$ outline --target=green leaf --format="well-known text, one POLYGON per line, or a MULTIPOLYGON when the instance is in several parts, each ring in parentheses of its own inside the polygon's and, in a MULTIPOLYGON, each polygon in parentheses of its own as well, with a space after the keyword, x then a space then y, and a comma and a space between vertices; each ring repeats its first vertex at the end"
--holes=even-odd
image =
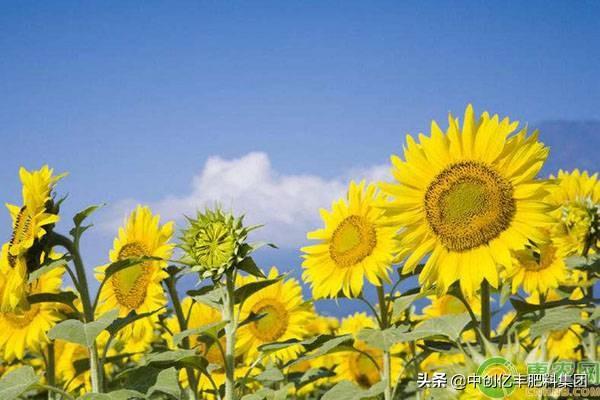
POLYGON ((61 303, 70 306, 74 310, 76 310, 74 303, 78 296, 73 292, 69 291, 68 292, 50 293, 36 293, 28 296, 28 300, 30 304, 42 303, 44 302, 57 303, 61 303))
POLYGON ((222 291, 218 288, 211 287, 213 288, 200 295, 193 295, 193 299, 198 302, 209 306, 217 309, 221 306, 222 302, 222 291))
POLYGON ((530 326, 530 336, 534 339, 548 332, 564 330, 575 324, 583 324, 585 322, 581 315, 581 310, 575 307, 563 306, 565 307, 558 307, 546 310, 545 315, 530 326))
POLYGON ((107 281, 111 276, 118 272, 130 267, 149 261, 161 261, 162 259, 158 257, 148 256, 144 256, 142 257, 138 257, 128 258, 121 260, 116 261, 112 263, 105 269, 103 282, 107 281))
POLYGON ((311 368, 302 374, 299 380, 298 379, 297 387, 300 388, 306 385, 314 382, 321 379, 335 376, 336 374, 332 371, 328 369, 324 368, 311 368))
POLYGON ((354 340, 351 335, 334 336, 326 335, 321 335, 321 336, 301 342, 307 351, 307 352, 288 364, 288 366, 294 365, 302 362, 320 357, 335 352, 348 350, 351 351, 355 349, 352 346, 354 340))
POLYGON ((580 256, 572 256, 565 259, 565 264, 570 268, 583 270, 590 271, 600 271, 600 254, 591 254, 586 257, 580 256))
POLYGON ((262 382, 268 381, 269 382, 277 382, 282 381, 286 378, 285 377, 281 371, 277 368, 273 367, 269 367, 263 371, 258 375, 254 378, 262 382))
POLYGON ((156 382, 148 391, 148 396, 152 396, 156 392, 161 392, 172 396, 179 399, 181 390, 179 386, 178 375, 177 371, 174 367, 168 368, 170 369, 163 370, 159 373, 157 377, 156 382))
POLYGON ((511 295, 511 285, 509 282, 505 282, 501 287, 500 298, 500 305, 501 307, 505 305, 509 299, 511 295))
POLYGON ((93 344, 97 336, 113 322, 118 317, 118 310, 114 309, 105 314, 95 321, 87 323, 84 323, 78 320, 70 319, 61 322, 52 328, 48 333, 48 337, 51 339, 59 339, 89 347, 93 344))
POLYGON ((358 333, 358 338, 364 341, 372 347, 382 350, 388 350, 394 345, 403 341, 403 334, 407 331, 408 327, 393 327, 385 330, 373 329, 364 329, 358 333))
POLYGON ((150 312, 138 314, 134 311, 131 311, 126 317, 120 318, 115 319, 106 329, 113 337, 116 333, 128 325, 136 321, 144 318, 149 317, 156 313, 165 308, 166 307, 162 307, 158 309, 150 312))
POLYGON ((369 389, 366 390, 361 388, 357 385, 349 381, 342 381, 335 385, 335 386, 322 396, 321 400, 338 400, 342 399, 347 400, 359 400, 373 398, 380 395, 385 390, 385 382, 381 381, 374 385, 369 389))
POLYGON ((83 210, 79 212, 73 217, 73 221, 76 227, 81 225, 86 218, 87 218, 97 210, 105 205, 106 204, 101 204, 97 205, 94 205, 90 206, 83 210))
POLYGON ((146 396, 138 391, 126 389, 122 389, 108 393, 90 393, 86 394, 79 398, 79 400, 141 400, 146 399, 146 396))
POLYGON ((5 374, 0 381, 0 399, 5 400, 11 400, 16 399, 28 391, 31 387, 39 382, 39 378, 35 373, 34 369, 30 366, 24 366, 5 374))
POLYGON ((426 320, 416 327, 413 331, 399 334, 399 341, 406 342, 413 341, 435 336, 444 336, 454 341, 456 341, 460 336, 464 328, 471 320, 470 316, 466 313, 462 314, 446 315, 436 318, 426 320))
POLYGON ((227 325, 228 321, 221 321, 211 324, 210 324, 197 328, 188 329, 178 333, 173 336, 173 341, 175 346, 179 346, 184 338, 193 335, 207 335, 213 338, 217 339, 221 336, 220 333, 226 325, 227 325))
POLYGON ((423 292, 409 295, 403 295, 395 299, 393 305, 393 320, 400 318, 402 313, 407 309, 416 301, 430 295, 432 291, 423 292))
POLYGON ((30 273, 28 283, 32 283, 39 279, 42 275, 54 269, 62 267, 66 267, 68 262, 68 257, 64 256, 56 260, 52 260, 47 263, 43 265, 38 269, 30 273))
POLYGON ((280 276, 273 279, 262 280, 246 284, 235 290, 235 296, 234 296, 236 304, 242 303, 249 297, 253 294, 263 289, 280 281, 284 276, 280 276))
POLYGON ((256 277, 266 279, 266 277, 262 270, 259 268, 251 257, 247 257, 237 264, 237 268, 247 273, 256 277))
POLYGON ((301 341, 297 339, 292 338, 285 341, 279 342, 274 342, 261 345, 258 348, 259 351, 265 353, 270 353, 296 345, 300 343, 301 343, 301 341))

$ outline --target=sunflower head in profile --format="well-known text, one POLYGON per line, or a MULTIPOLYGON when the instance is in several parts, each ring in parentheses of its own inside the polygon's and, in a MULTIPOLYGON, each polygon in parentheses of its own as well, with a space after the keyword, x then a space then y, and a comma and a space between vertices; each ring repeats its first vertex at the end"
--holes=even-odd
MULTIPOLYGON (((240 321, 244 321, 252 315, 262 316, 257 320, 240 327, 238 333, 238 343, 240 352, 245 353, 247 358, 251 360, 258 356, 258 347, 264 344, 275 342, 280 342, 292 339, 303 339, 307 324, 311 322, 314 317, 314 311, 304 301, 302 294, 302 289, 298 281, 294 279, 285 279, 266 287, 253 294, 243 303, 240 313, 240 321)), ((270 354, 268 358, 272 360, 279 360, 284 363, 296 357, 302 349, 300 345, 294 345, 270 354)), ((277 268, 272 267, 268 275, 268 279, 276 279, 279 275, 277 268)), ((240 285, 257 280, 254 277, 239 278, 240 285)))
MULTIPOLYGON (((164 269, 173 251, 173 246, 170 242, 173 232, 173 223, 169 222, 161 225, 158 215, 153 215, 150 209, 144 206, 138 206, 131 214, 119 231, 109 255, 110 261, 114 262, 127 259, 136 259, 144 256, 157 258, 157 260, 144 261, 124 269, 111 276, 102 288, 98 310, 99 315, 117 308, 121 318, 127 315, 132 311, 139 313, 152 312, 166 305, 167 301, 160 282, 168 275, 164 269)), ((153 316, 136 321, 119 332, 120 339, 127 343, 131 351, 141 351, 149 346, 154 334, 154 328, 157 317, 153 316)), ((104 272, 106 266, 98 268, 97 278, 101 283, 104 279, 104 272)))
POLYGON ((29 273, 39 268, 44 257, 45 243, 45 236, 58 220, 57 209, 52 197, 52 191, 57 181, 64 175, 54 176, 53 171, 47 165, 38 170, 31 171, 21 168, 19 172, 22 188, 23 205, 22 206, 6 204, 12 219, 12 231, 10 241, 3 247, 0 262, 0 272, 7 277, 7 289, 2 293, 0 306, 0 310, 4 312, 27 310, 29 305, 26 299, 28 290, 27 283, 29 273))
POLYGON ((230 213, 226 213, 219 208, 213 210, 207 209, 203 212, 198 211, 195 219, 187 218, 188 226, 183 232, 180 246, 185 253, 182 261, 189 265, 195 270, 199 272, 203 278, 216 277, 220 276, 237 261, 244 256, 242 247, 251 228, 244 227, 243 217, 236 218, 230 213))
POLYGON ((515 134, 518 123, 484 113, 477 119, 470 104, 466 109, 462 125, 450 114, 448 132, 443 132, 436 123, 432 123, 430 137, 420 134, 417 141, 408 135, 403 158, 392 156, 394 183, 382 183, 382 189, 394 199, 381 205, 398 226, 402 226, 400 237, 405 272, 413 271, 420 261, 428 258, 420 275, 420 282, 426 287, 435 285, 440 293, 446 293, 454 282, 458 281, 465 297, 472 297, 485 279, 494 287, 498 287, 498 264, 508 268, 512 263, 511 250, 523 249, 530 240, 538 242, 543 238, 542 227, 552 223, 548 206, 542 201, 546 195, 545 184, 534 179, 548 157, 548 148, 538 141, 537 132, 528 136, 525 128, 515 134))
MULTIPOLYGON (((0 356, 4 361, 23 360, 27 353, 34 352, 38 353, 43 350, 49 341, 47 331, 63 318, 56 303, 43 302, 33 304, 26 310, 11 312, 0 312, 0 349, 0 356)), ((40 278, 31 283, 29 289, 31 294, 40 293, 57 293, 61 290, 63 269, 53 269, 40 276, 40 278)), ((0 287, 4 282, 4 277, 0 274, 0 287)))
POLYGON ((320 210, 325 227, 308 233, 307 238, 319 242, 302 248, 304 260, 302 265, 304 269, 303 279, 312 285, 314 298, 336 297, 341 293, 347 297, 357 297, 362 291, 365 277, 371 283, 378 286, 389 279, 389 271, 397 250, 396 229, 375 204, 385 200, 373 184, 366 185, 364 181, 358 184, 351 181, 346 198, 333 202, 332 211, 320 210))
POLYGON ((559 223, 554 225, 552 234, 559 247, 568 255, 582 254, 585 248, 591 253, 596 252, 600 245, 600 183, 598 179, 598 174, 591 175, 586 171, 575 170, 571 172, 559 171, 556 177, 550 176, 555 184, 550 186, 551 190, 546 200, 556 208, 553 214, 559 223))

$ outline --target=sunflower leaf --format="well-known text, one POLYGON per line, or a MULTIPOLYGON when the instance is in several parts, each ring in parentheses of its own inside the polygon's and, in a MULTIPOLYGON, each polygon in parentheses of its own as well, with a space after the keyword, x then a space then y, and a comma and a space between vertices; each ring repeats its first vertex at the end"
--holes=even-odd
POLYGON ((381 381, 374 385, 369 389, 366 390, 361 388, 357 385, 349 381, 342 381, 337 384, 322 396, 321 400, 336 400, 340 399, 349 400, 359 400, 378 397, 384 391, 385 385, 385 381, 381 381))
POLYGON ((120 318, 115 319, 106 329, 113 337, 116 333, 128 325, 136 321, 144 318, 149 317, 156 313, 165 308, 164 306, 160 308, 153 311, 139 314, 132 310, 127 316, 120 318))
POLYGON ((532 339, 542 336, 545 333, 555 331, 560 331, 566 329, 575 324, 583 324, 585 322, 581 315, 581 310, 575 307, 564 306, 546 310, 545 315, 535 322, 530 327, 530 335, 532 339))
POLYGON ((149 261, 159 261, 163 260, 159 257, 147 256, 137 257, 128 258, 116 261, 108 265, 104 272, 104 276, 103 283, 109 279, 113 275, 118 272, 123 270, 137 265, 149 261))
POLYGON ((252 258, 253 257, 247 257, 237 264, 237 268, 251 275, 256 277, 265 279, 266 277, 262 270, 259 268, 252 258))
POLYGON ((4 400, 12 400, 18 398, 29 390, 33 386, 39 382, 39 378, 31 366, 24 366, 5 374, 0 380, 0 398, 4 400))
POLYGON ((422 292, 414 294, 407 295, 403 295, 395 299, 393 305, 393 317, 392 315, 393 320, 400 318, 402 313, 406 311, 414 302, 427 296, 433 292, 431 291, 425 291, 427 292, 422 292))
POLYGON ((258 380, 262 382, 277 382, 282 381, 286 378, 285 377, 281 371, 277 368, 273 367, 269 367, 263 371, 255 377, 258 380))
POLYGON ((449 315, 445 315, 441 317, 429 319, 425 320, 412 331, 398 334, 398 341, 408 342, 435 336, 444 336, 454 341, 456 341, 460 336, 464 328, 471 320, 469 314, 465 313, 463 314, 449 315))
POLYGON ((242 303, 253 294, 259 291, 280 281, 283 279, 283 275, 273 279, 262 280, 254 282, 251 282, 236 289, 234 297, 235 299, 235 303, 238 304, 242 303))
POLYGON ((30 273, 29 276, 28 283, 33 283, 38 279, 44 274, 54 269, 62 267, 66 267, 70 257, 64 256, 56 260, 51 260, 43 265, 38 269, 30 273))
POLYGON ((121 389, 108 393, 88 393, 79 398, 78 400, 133 400, 146 399, 145 395, 135 390, 125 389, 121 389))
POLYGON ((178 374, 177 370, 173 367, 160 371, 156 379, 156 383, 148 390, 147 395, 152 396, 155 392, 159 392, 167 394, 172 396, 176 398, 180 398, 181 390, 179 384, 178 378, 178 374))
POLYGON ((185 338, 192 335, 207 335, 213 338, 217 339, 221 336, 220 333, 226 325, 227 325, 228 321, 220 321, 215 323, 206 325, 198 328, 191 328, 175 334, 173 337, 173 341, 175 346, 179 346, 183 340, 185 338))
POLYGON ((94 342, 97 336, 111 324, 118 316, 118 310, 115 309, 110 311, 102 316, 97 320, 92 322, 86 323, 73 319, 63 321, 53 327, 48 333, 48 337, 51 339, 60 339, 65 341, 79 344, 86 347, 90 347, 94 342))
POLYGON ((375 329, 364 329, 358 333, 358 338, 364 341, 372 347, 382 350, 389 350, 393 346, 403 340, 403 334, 407 331, 408 327, 394 327, 383 330, 375 329))

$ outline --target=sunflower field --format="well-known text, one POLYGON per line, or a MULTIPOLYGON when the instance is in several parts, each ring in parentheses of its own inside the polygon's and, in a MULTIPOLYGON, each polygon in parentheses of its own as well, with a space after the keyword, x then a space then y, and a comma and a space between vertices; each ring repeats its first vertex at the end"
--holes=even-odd
POLYGON ((450 115, 446 129, 432 121, 429 134, 407 135, 401 155, 391 155, 391 182, 350 182, 346 196, 319 211, 323 224, 307 234, 308 245, 302 248, 302 282, 275 268, 256 265, 252 254, 262 246, 276 248, 275 244, 251 242, 252 232, 261 227, 246 225, 242 216, 219 207, 200 210, 177 229, 141 204, 132 210, 117 233, 104 265, 89 266, 79 248, 91 226, 88 218, 101 206, 91 206, 73 216, 69 232, 59 232, 56 222, 72 219, 62 213, 61 181, 66 178, 46 165, 36 171, 21 168, 22 204, 6 205, 12 219, 12 236, 1 248, 0 267, 0 400, 27 399, 75 400, 183 399, 239 400, 297 400, 554 398, 575 396, 579 384, 591 396, 600 381, 597 298, 593 293, 600 274, 600 184, 594 171, 559 171, 545 178, 539 175, 550 152, 541 135, 505 118, 485 112, 478 116, 469 105, 462 120, 450 115), (319 300, 343 298, 360 304, 366 310, 340 319, 316 312, 319 300), (197 283, 192 289, 183 286, 180 278, 192 276, 197 283), (303 285, 312 293, 311 299, 303 293, 303 285))

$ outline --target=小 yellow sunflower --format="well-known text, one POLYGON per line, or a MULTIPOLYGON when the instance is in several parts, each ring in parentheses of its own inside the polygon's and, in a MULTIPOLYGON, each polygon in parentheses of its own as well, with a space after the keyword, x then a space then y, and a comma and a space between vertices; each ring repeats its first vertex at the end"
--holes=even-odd
MULTIPOLYGON (((46 333, 63 318, 56 303, 43 302, 30 305, 29 310, 14 312, 0 312, 0 319, 0 356, 5 361, 22 360, 29 353, 33 352, 38 353, 42 351, 49 341, 46 333)), ((30 293, 57 293, 61 290, 63 269, 53 269, 44 274, 30 285, 30 293)), ((0 286, 4 279, 0 273, 0 286)))
MULTIPOLYGON (((156 257, 163 260, 145 261, 120 271, 109 278, 102 288, 98 310, 100 315, 116 308, 119 312, 119 316, 123 317, 134 311, 139 314, 154 311, 166 305, 167 301, 160 282, 167 276, 165 268, 173 250, 173 244, 169 242, 173 234, 173 221, 160 225, 158 215, 153 215, 148 207, 138 206, 131 214, 123 227, 119 229, 118 237, 114 240, 114 244, 109 256, 111 262, 131 258, 146 256, 156 257)), ((128 351, 134 352, 144 351, 150 344, 154 335, 155 323, 158 317, 155 313, 153 316, 136 321, 119 332, 119 337, 126 345, 128 351)), ((105 266, 98 269, 97 278, 101 282, 104 278, 105 266)))
MULTIPOLYGON (((268 286, 251 295, 244 303, 240 312, 240 322, 245 320, 253 313, 264 317, 240 327, 238 331, 238 345, 241 353, 246 353, 246 359, 250 362, 258 356, 258 347, 267 343, 285 341, 291 339, 303 339, 307 324, 315 317, 312 308, 306 305, 302 296, 302 289, 298 281, 294 279, 287 279, 268 286)), ((295 345, 274 352, 268 358, 272 360, 279 360, 284 363, 296 357, 302 349, 300 345, 295 345)), ((268 275, 268 279, 275 279, 279 274, 277 268, 272 267, 268 275)), ((256 279, 252 277, 240 279, 244 284, 256 279)))
MULTIPOLYGON (((600 213, 600 184, 598 180, 598 174, 591 175, 586 171, 575 170, 571 172, 559 171, 557 177, 551 176, 555 184, 551 186, 551 192, 546 200, 556 208, 553 214, 559 223, 554 225, 552 234, 557 244, 567 256, 582 254, 589 239, 588 235, 592 232, 598 232, 598 213, 600 213)), ((593 253, 600 245, 598 235, 596 241, 587 244, 587 251, 593 253)))
POLYGON ((392 202, 383 202, 382 206, 397 225, 403 227, 400 233, 401 249, 400 257, 405 259, 404 272, 411 272, 422 259, 427 260, 418 280, 426 287, 436 285, 439 293, 445 293, 456 280, 467 298, 473 296, 485 278, 494 288, 498 286, 498 264, 507 267, 512 264, 511 250, 522 249, 531 240, 538 242, 543 238, 542 227, 552 222, 543 199, 546 195, 545 184, 535 179, 548 155, 548 148, 538 141, 537 132, 527 137, 526 128, 513 135, 519 123, 484 113, 477 119, 470 104, 466 109, 461 129, 457 119, 450 115, 448 131, 444 133, 434 121, 431 126, 431 136, 418 135, 418 143, 409 134, 404 151, 404 160, 395 155, 391 157, 395 182, 382 184, 383 191, 393 197, 392 202))
POLYGON ((384 199, 373 184, 351 182, 346 199, 340 199, 333 203, 331 212, 321 208, 320 213, 325 225, 324 228, 307 233, 308 239, 317 240, 317 244, 304 247, 303 279, 311 284, 314 298, 336 297, 341 292, 347 297, 356 297, 361 293, 365 278, 374 285, 379 286, 384 282, 389 281, 389 270, 398 249, 395 236, 397 228, 390 224, 388 219, 376 204, 384 199))

